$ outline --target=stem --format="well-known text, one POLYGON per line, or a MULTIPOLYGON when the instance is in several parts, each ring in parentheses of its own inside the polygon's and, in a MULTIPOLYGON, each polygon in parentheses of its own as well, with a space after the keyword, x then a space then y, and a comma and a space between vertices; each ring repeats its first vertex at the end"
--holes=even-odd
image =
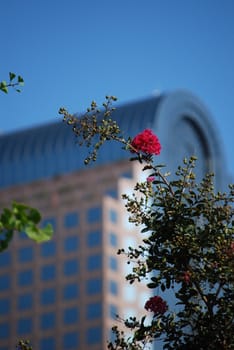
POLYGON ((213 317, 213 308, 211 304, 210 306, 210 304, 206 296, 206 295, 203 294, 202 289, 201 289, 199 284, 195 281, 193 281, 193 283, 202 299, 206 306, 210 315, 211 320, 213 317))

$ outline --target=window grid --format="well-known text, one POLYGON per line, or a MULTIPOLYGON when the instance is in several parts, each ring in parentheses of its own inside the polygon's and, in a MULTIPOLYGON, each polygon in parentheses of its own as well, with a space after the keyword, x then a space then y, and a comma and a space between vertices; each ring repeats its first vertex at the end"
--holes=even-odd
POLYGON ((90 247, 100 246, 102 242, 102 235, 101 231, 90 231, 92 232, 88 232, 87 237, 87 246, 90 247))
POLYGON ((63 313, 63 320, 64 324, 72 324, 78 322, 79 318, 78 308, 77 307, 73 307, 71 308, 65 309, 63 313))
POLYGON ((41 304, 44 305, 54 304, 56 299, 56 292, 55 288, 47 288, 49 289, 44 289, 41 293, 41 304))
POLYGON ((26 247, 23 247, 19 249, 18 254, 18 261, 21 262, 29 262, 33 260, 33 248, 30 246, 26 247))
POLYGON ((77 259, 72 259, 70 260, 64 261, 64 264, 63 269, 64 275, 69 276, 71 276, 77 274, 79 270, 79 267, 77 259))
POLYGON ((102 256, 100 254, 96 254, 94 255, 90 255, 87 259, 87 267, 88 271, 92 271, 94 270, 101 269, 102 265, 102 256))
POLYGON ((95 279, 91 279, 87 281, 86 286, 86 291, 88 295, 92 295, 96 294, 101 293, 102 289, 102 280, 99 278, 95 279))
POLYGON ((55 256, 56 252, 56 246, 55 241, 51 240, 46 242, 45 242, 41 244, 41 256, 44 257, 48 257, 55 256))
POLYGON ((87 219, 88 223, 94 223, 100 221, 102 216, 102 211, 101 207, 91 207, 93 208, 89 208, 87 212, 87 219))
POLYGON ((56 275, 56 266, 51 264, 52 265, 46 265, 42 266, 41 271, 41 280, 46 281, 52 281, 50 280, 55 279, 56 275))
POLYGON ((18 275, 18 285, 23 286, 27 286, 32 284, 33 282, 33 271, 28 269, 29 270, 20 271, 18 275))
POLYGON ((67 213, 64 218, 64 226, 67 228, 73 228, 77 226, 78 224, 78 213, 76 212, 70 212, 72 213, 67 213))
POLYGON ((73 299, 78 297, 79 293, 78 287, 77 283, 71 283, 73 284, 68 284, 64 286, 63 293, 63 297, 66 301, 67 300, 73 299))
POLYGON ((54 312, 47 312, 49 313, 45 313, 40 316, 40 328, 43 330, 50 329, 55 327, 56 320, 56 316, 54 312))
POLYGON ((18 310, 24 310, 32 308, 33 302, 33 297, 31 293, 25 293, 27 294, 23 294, 18 296, 17 305, 18 310))
POLYGON ((68 253, 68 252, 72 252, 77 250, 79 245, 79 242, 77 234, 76 236, 74 236, 66 237, 64 241, 64 251, 68 253))

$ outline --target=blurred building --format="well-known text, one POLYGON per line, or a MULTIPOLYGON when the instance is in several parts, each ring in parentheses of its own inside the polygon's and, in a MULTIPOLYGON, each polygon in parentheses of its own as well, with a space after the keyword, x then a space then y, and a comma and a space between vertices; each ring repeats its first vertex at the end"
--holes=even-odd
MULTIPOLYGON (((116 323, 115 314, 124 317, 144 313, 144 304, 150 293, 140 284, 128 285, 124 277, 130 270, 125 258, 116 254, 118 248, 136 246, 138 242, 135 228, 129 224, 120 194, 131 192, 136 181, 143 175, 138 164, 129 161, 129 153, 123 150, 119 144, 115 143, 106 144, 95 163, 88 167, 84 166, 83 161, 88 150, 77 145, 70 128, 59 120, 54 123, 1 136, 0 141, 0 208, 9 207, 13 200, 32 205, 41 211, 43 218, 43 224, 52 223, 55 232, 52 240, 39 245, 26 238, 24 234, 16 234, 9 248, 0 255, 0 350, 8 350, 13 349, 18 338, 30 338, 34 348, 39 350, 70 349, 104 350, 108 339, 112 339, 111 328, 116 323)), ((194 154, 198 156, 197 176, 200 178, 209 171, 216 172, 216 188, 223 189, 227 181, 224 160, 219 139, 211 117, 205 107, 196 97, 185 91, 177 91, 120 106, 113 115, 126 135, 132 137, 145 128, 151 128, 158 136, 162 145, 162 153, 155 161, 167 164, 167 170, 174 170, 184 157, 194 154)))

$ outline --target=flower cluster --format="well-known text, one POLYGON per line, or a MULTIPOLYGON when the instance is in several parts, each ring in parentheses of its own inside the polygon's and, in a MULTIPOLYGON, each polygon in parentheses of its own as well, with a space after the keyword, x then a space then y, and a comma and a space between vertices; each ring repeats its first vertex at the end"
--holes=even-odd
POLYGON ((148 311, 154 312, 155 315, 159 315, 159 314, 163 315, 166 311, 168 307, 167 306, 166 302, 159 296, 152 296, 145 304, 145 309, 148 311))
POLYGON ((135 136, 131 143, 132 148, 132 152, 142 152, 151 155, 156 154, 154 155, 159 155, 161 150, 161 145, 157 136, 149 129, 145 129, 144 131, 135 136))

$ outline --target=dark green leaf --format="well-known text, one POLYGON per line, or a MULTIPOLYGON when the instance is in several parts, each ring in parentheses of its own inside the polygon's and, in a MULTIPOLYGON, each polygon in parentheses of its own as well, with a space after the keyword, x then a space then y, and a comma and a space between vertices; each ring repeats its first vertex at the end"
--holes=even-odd
POLYGON ((10 72, 9 73, 9 78, 11 82, 16 76, 14 73, 10 72))

